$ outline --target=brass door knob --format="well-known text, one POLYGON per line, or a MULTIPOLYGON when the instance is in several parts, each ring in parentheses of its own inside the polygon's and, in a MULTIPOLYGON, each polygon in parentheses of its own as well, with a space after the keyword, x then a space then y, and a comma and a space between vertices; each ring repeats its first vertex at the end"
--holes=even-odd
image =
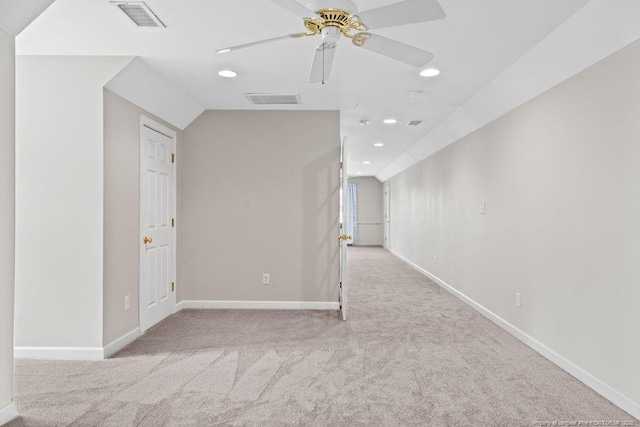
POLYGON ((341 240, 352 240, 352 237, 353 236, 344 234, 337 237, 341 240))
POLYGON ((144 244, 152 243, 153 239, 150 237, 145 236, 143 239, 144 244))

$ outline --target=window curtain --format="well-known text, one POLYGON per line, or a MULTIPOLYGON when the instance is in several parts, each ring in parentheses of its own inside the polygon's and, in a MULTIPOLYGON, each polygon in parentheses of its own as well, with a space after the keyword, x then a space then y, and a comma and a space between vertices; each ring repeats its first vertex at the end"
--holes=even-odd
POLYGON ((347 244, 357 244, 357 213, 358 207, 357 184, 353 183, 349 183, 347 187, 347 195, 346 218, 346 234, 352 236, 352 240, 347 240, 347 244))

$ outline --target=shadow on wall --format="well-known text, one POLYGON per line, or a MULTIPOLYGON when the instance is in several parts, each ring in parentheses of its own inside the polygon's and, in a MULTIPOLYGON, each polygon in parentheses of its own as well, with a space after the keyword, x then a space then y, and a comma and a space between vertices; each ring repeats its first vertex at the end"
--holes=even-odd
MULTIPOLYGON (((337 238, 339 231, 340 150, 339 146, 315 160, 306 164, 303 168, 303 188, 308 189, 301 200, 303 217, 301 223, 302 245, 300 251, 319 254, 317 258, 305 257, 303 262, 302 275, 297 283, 301 288, 310 289, 305 285, 311 281, 331 287, 332 301, 338 301, 339 283, 339 246, 337 238)), ((315 287, 316 294, 308 296, 309 300, 321 300, 326 293, 321 288, 315 287)))

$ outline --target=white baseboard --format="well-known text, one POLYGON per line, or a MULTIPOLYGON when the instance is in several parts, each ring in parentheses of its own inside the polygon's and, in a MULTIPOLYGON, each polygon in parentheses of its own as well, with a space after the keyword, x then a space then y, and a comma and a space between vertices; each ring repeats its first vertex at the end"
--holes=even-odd
POLYGON ((103 347, 14 347, 14 358, 19 359, 59 360, 80 360, 89 361, 102 360, 104 357, 103 347))
POLYGON ((131 331, 104 347, 14 347, 14 359, 59 360, 91 361, 102 360, 110 357, 135 340, 141 335, 139 327, 131 331))
POLYGON ((451 286, 441 279, 402 256, 393 251, 389 251, 394 255, 406 263, 432 280, 437 284, 514 336, 528 346, 579 380, 611 402, 637 419, 640 419, 640 403, 634 401, 616 390, 543 344, 462 293, 451 286))
POLYGON ((258 309, 265 310, 269 309, 280 310, 339 310, 339 302, 308 302, 286 301, 226 301, 204 300, 183 300, 176 305, 176 311, 187 309, 258 309))
POLYGON ((103 358, 108 358, 112 356, 125 347, 137 339, 141 334, 140 328, 136 328, 119 338, 114 341, 103 348, 103 358))
POLYGON ((18 416, 17 410, 15 402, 11 402, 11 403, 0 409, 0 426, 8 423, 14 419, 18 416))

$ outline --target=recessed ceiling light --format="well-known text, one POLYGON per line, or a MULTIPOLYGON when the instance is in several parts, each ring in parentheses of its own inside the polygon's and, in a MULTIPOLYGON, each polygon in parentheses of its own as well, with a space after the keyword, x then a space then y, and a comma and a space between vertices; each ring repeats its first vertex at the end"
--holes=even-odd
POLYGON ((360 120, 359 124, 362 126, 364 126, 369 125, 370 121, 368 120, 360 120))
POLYGON ((377 143, 373 144, 375 147, 382 147, 385 145, 382 143, 377 143))
POLYGON ((231 70, 222 70, 218 72, 219 75, 223 77, 232 78, 237 76, 237 73, 231 70))
POLYGON ((385 119, 383 122, 386 124, 393 124, 397 123, 397 120, 392 118, 388 118, 390 119, 385 119))
POLYGON ((363 161, 362 163, 365 165, 367 165, 371 163, 370 161, 363 161))
POLYGON ((420 75, 424 77, 434 77, 440 74, 440 70, 439 70, 435 68, 428 68, 420 72, 420 75))

